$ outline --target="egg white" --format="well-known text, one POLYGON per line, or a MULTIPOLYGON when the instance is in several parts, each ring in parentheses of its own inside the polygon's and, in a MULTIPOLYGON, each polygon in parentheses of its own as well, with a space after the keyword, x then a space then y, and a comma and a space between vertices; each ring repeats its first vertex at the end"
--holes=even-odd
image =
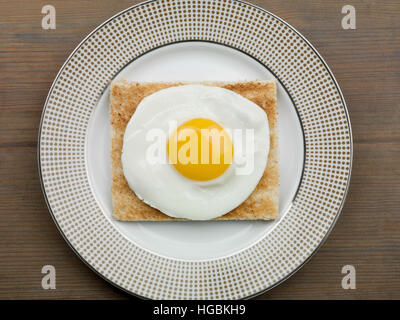
MULTIPOLYGON (((172 217, 196 220, 209 220, 220 216, 232 210, 242 203, 254 190, 262 176, 267 164, 270 137, 267 115, 259 106, 238 94, 223 88, 195 84, 172 87, 161 90, 143 99, 130 120, 126 128, 121 159, 125 177, 130 187, 140 199, 149 205, 172 217), (149 162, 145 155, 152 142, 145 138, 149 130, 156 128, 165 132, 165 147, 169 136, 169 126, 171 121, 176 121, 178 126, 187 121, 196 118, 207 118, 218 123, 229 132, 235 129, 254 129, 254 169, 249 175, 238 175, 236 170, 241 164, 235 160, 221 176, 215 179, 207 181, 195 181, 182 176, 168 161, 168 156, 165 151, 165 162, 154 164, 149 162)), ((231 136, 234 149, 234 159, 236 159, 238 147, 236 140, 231 136)))

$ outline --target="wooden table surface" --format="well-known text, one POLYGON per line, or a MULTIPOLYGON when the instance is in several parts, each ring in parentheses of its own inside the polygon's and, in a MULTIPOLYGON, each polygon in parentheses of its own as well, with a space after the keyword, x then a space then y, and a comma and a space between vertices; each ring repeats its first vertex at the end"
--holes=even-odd
MULTIPOLYGON (((351 186, 340 219, 326 242, 308 264, 284 283, 255 299, 386 299, 400 298, 400 59, 400 3, 396 1, 317 1, 261 0, 251 2, 274 13, 288 22, 298 30, 315 46, 333 71, 346 99, 352 124, 354 143, 354 161, 351 186), (348 264, 355 266, 357 273, 357 289, 344 291, 341 286, 341 267, 348 264), (356 8, 357 30, 344 30, 341 26, 341 7, 349 3, 356 8)), ((45 99, 52 82, 62 64, 77 44, 93 29, 108 18, 138 1, 77 1, 51 0, 57 12, 57 30, 41 30, 41 9, 47 2, 26 0, 10 1, 0 0, 0 253, 0 299, 126 299, 131 297, 115 288, 91 271, 72 251, 63 239, 52 220, 45 203, 39 181, 37 163, 37 135, 40 118, 45 99), (41 267, 46 264, 55 265, 57 284, 56 290, 42 290, 41 285, 41 267)))

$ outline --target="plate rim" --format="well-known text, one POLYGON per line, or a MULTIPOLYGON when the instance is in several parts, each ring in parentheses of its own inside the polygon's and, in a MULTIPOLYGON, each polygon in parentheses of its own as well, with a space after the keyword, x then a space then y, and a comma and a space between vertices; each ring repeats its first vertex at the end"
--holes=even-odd
MULTIPOLYGON (((328 229, 318 244, 315 248, 302 263, 292 270, 284 277, 262 290, 240 299, 246 300, 262 294, 281 284, 292 276, 311 260, 311 259, 326 241, 336 224, 341 214, 344 204, 346 200, 351 182, 354 148, 351 122, 346 102, 343 94, 333 73, 323 58, 312 44, 295 28, 284 20, 267 10, 259 6, 243 0, 231 0, 229 1, 236 2, 252 7, 265 13, 275 18, 294 32, 306 43, 323 65, 331 78, 340 97, 348 126, 350 154, 349 155, 349 168, 345 190, 338 209, 328 229)), ((129 294, 145 300, 152 299, 129 290, 121 286, 109 279, 98 271, 84 259, 72 245, 62 230, 54 215, 45 190, 42 172, 40 150, 41 135, 43 126, 43 121, 50 97, 61 74, 76 52, 88 40, 102 27, 126 12, 159 0, 147 0, 129 7, 117 13, 104 21, 95 28, 81 41, 78 44, 68 56, 60 68, 52 83, 45 100, 40 119, 37 140, 37 161, 39 177, 42 192, 44 196, 47 207, 54 222, 58 230, 73 252, 94 272, 109 283, 121 290, 129 294)), ((293 199, 297 198, 296 197, 303 178, 304 168, 304 164, 298 188, 293 199)), ((259 60, 249 54, 234 47, 230 47, 246 54, 264 66, 259 60)), ((298 110, 290 94, 289 95, 298 115, 298 110)), ((267 66, 267 68, 282 85, 280 80, 267 66)), ((303 135, 304 136, 303 125, 300 116, 299 118, 303 135)), ((207 41, 213 43, 231 46, 217 42, 207 41)), ((185 41, 177 41, 170 44, 177 43, 185 41)), ((154 50, 166 45, 166 44, 156 48, 154 50)), ((147 50, 143 55, 151 51, 147 50)), ((306 151, 304 143, 304 152, 306 151)), ((202 40, 197 41, 207 42, 202 40)))

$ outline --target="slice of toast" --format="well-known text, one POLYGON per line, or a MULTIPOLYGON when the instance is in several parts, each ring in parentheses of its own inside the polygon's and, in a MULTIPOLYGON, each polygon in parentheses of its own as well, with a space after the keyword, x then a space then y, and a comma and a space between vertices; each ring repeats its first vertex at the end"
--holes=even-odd
MULTIPOLYGON (((181 85, 190 84, 186 82, 162 83, 150 83, 128 82, 123 80, 112 82, 110 98, 111 102, 111 158, 113 213, 114 219, 126 221, 151 221, 184 220, 170 217, 140 200, 130 188, 124 176, 121 159, 124 133, 128 123, 142 99, 162 89, 181 85)), ((233 210, 214 220, 267 220, 276 219, 278 215, 279 171, 278 132, 276 94, 276 87, 274 81, 252 81, 235 83, 219 82, 202 82, 200 84, 220 87, 231 90, 254 102, 267 113, 270 131, 270 148, 267 166, 261 179, 251 194, 243 203, 233 210)))

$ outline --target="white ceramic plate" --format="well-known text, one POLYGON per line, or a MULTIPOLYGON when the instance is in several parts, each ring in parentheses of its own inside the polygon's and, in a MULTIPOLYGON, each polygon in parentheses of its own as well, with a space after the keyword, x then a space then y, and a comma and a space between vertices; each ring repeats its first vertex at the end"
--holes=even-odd
POLYGON ((39 164, 44 193, 55 221, 67 241, 80 257, 104 278, 128 292, 149 298, 198 299, 245 298, 272 287, 288 277, 307 260, 327 236, 340 212, 349 182, 352 157, 351 129, 343 99, 332 74, 313 48, 291 27, 266 11, 238 1, 150 1, 128 9, 104 23, 81 43, 63 66, 50 91, 43 114, 39 136, 39 164), (277 95, 279 116, 280 177, 280 216, 276 221, 150 222, 120 222, 112 219, 110 158, 109 83, 113 78, 122 78, 140 81, 196 81, 217 80, 226 81, 275 79, 278 85, 277 95))

